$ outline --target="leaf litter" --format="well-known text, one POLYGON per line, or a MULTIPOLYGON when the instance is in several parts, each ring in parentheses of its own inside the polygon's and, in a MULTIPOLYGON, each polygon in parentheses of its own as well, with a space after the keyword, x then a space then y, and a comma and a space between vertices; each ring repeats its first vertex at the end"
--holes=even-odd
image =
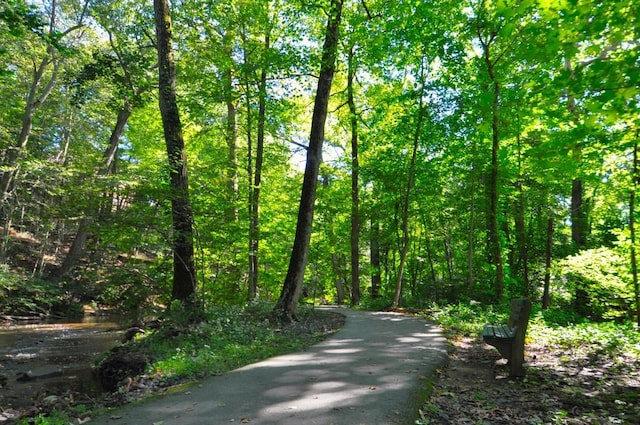
POLYGON ((464 425, 505 425, 509 424, 538 425, 554 424, 571 425, 640 424, 640 359, 624 354, 612 355, 591 350, 586 347, 571 347, 567 348, 528 343, 526 349, 527 377, 518 379, 508 378, 509 367, 496 351, 478 338, 459 336, 452 341, 453 346, 448 366, 438 371, 431 394, 419 411, 420 418, 416 421, 417 425, 437 424, 464 425))

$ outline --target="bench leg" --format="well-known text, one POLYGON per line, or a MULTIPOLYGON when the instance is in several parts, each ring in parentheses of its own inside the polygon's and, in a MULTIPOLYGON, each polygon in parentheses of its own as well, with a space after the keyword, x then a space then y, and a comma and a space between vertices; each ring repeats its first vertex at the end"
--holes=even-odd
POLYGON ((511 354, 511 358, 509 359, 510 371, 510 377, 524 377, 526 374, 524 367, 524 344, 513 344, 511 354))

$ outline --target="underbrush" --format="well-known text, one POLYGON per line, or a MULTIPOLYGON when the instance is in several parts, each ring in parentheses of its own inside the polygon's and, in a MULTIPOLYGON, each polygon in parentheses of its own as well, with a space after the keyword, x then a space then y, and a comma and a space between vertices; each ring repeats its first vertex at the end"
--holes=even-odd
POLYGON ((640 420, 640 334, 633 323, 593 322, 562 310, 548 310, 543 312, 534 308, 529 324, 525 354, 528 375, 523 379, 508 379, 508 366, 495 350, 482 342, 481 333, 483 325, 489 323, 505 323, 508 317, 507 311, 479 305, 463 304, 432 308, 427 316, 447 329, 453 348, 450 367, 440 371, 432 392, 420 411, 420 418, 415 423, 421 425, 446 423, 455 424, 490 424, 497 425, 518 423, 529 425, 555 424, 566 425, 639 424, 640 420))
POLYGON ((304 328, 304 322, 309 320, 311 315, 332 313, 303 308, 299 310, 300 323, 282 325, 271 320, 271 305, 260 304, 247 307, 234 306, 213 308, 207 311, 202 321, 194 325, 181 324, 179 321, 150 334, 142 336, 131 345, 131 349, 144 354, 151 359, 147 372, 163 379, 187 379, 200 377, 204 374, 219 374, 241 366, 283 353, 297 350, 314 343, 334 330, 321 328, 316 330, 304 328))
MULTIPOLYGON (((577 350, 582 350, 586 356, 602 355, 613 356, 622 354, 640 357, 640 333, 635 325, 629 322, 592 322, 585 318, 559 310, 551 310, 542 311, 535 306, 528 324, 527 341, 546 346, 561 349, 571 348, 577 350)), ((479 337, 485 324, 502 324, 507 322, 509 314, 507 305, 503 308, 472 303, 466 304, 460 304, 434 307, 427 312, 427 317, 440 325, 453 335, 457 335, 479 337)))
POLYGON ((271 357, 303 349, 327 337, 339 329, 344 323, 344 316, 337 313, 300 306, 298 310, 298 321, 286 325, 272 320, 272 304, 253 304, 248 306, 213 307, 200 314, 196 322, 182 309, 172 305, 166 317, 152 330, 139 334, 132 340, 107 353, 99 363, 103 364, 114 355, 126 358, 145 359, 146 367, 136 373, 124 370, 113 392, 86 405, 78 405, 79 395, 58 398, 59 403, 55 406, 38 406, 31 417, 22 419, 19 424, 55 425, 73 422, 82 423, 88 419, 90 414, 107 406, 116 406, 140 399, 175 385, 185 384, 207 376, 216 375, 271 357))
POLYGON ((20 316, 42 318, 57 316, 74 316, 82 313, 81 307, 74 299, 72 294, 65 287, 64 282, 56 284, 35 278, 31 278, 10 270, 6 265, 0 265, 0 315, 7 316, 20 316))

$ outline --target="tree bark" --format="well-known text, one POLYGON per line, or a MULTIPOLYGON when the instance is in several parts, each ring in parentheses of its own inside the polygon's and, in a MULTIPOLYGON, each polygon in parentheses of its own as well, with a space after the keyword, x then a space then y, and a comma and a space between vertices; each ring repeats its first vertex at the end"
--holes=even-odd
POLYGON ((492 132, 491 169, 489 183, 489 213, 488 218, 489 224, 490 260, 495 267, 495 283, 496 299, 501 300, 504 295, 504 268, 499 233, 498 215, 499 195, 498 183, 499 179, 499 162, 498 157, 500 144, 499 125, 499 112, 500 84, 496 77, 494 68, 495 62, 491 57, 491 53, 490 48, 495 38, 495 34, 486 40, 479 34, 480 41, 483 48, 483 55, 487 70, 492 86, 491 124, 492 132))
POLYGON ((334 76, 339 34, 339 29, 342 13, 343 0, 331 0, 321 60, 320 70, 312 118, 309 146, 307 150, 307 157, 294 242, 288 270, 279 299, 274 308, 274 313, 282 319, 290 321, 296 319, 297 303, 301 292, 308 255, 318 177, 322 154, 322 148, 324 137, 324 129, 327 113, 332 81, 334 76))
POLYGON ((359 283, 360 279, 359 244, 359 230, 360 226, 359 211, 359 169, 358 146, 358 120, 356 107, 354 97, 354 83, 356 67, 354 60, 354 46, 350 47, 348 59, 348 75, 347 84, 348 102, 350 114, 351 138, 351 161, 352 165, 351 182, 351 232, 350 236, 351 252, 351 304, 356 305, 360 303, 360 287, 359 283))
MULTIPOLYGON (((471 294, 475 283, 474 264, 474 258, 475 246, 474 242, 475 238, 475 218, 476 210, 475 177, 474 168, 472 168, 470 178, 470 203, 471 201, 469 220, 468 240, 467 259, 467 290, 469 294, 471 294)), ((434 283, 435 281, 435 275, 434 277, 434 283)))
POLYGON ((371 297, 375 299, 380 297, 381 279, 380 243, 380 224, 375 211, 373 211, 371 221, 370 240, 371 274, 371 297))
POLYGON ((588 226, 588 219, 586 209, 584 202, 584 194, 583 181, 577 178, 572 181, 571 200, 571 225, 572 239, 574 246, 576 252, 584 248, 587 242, 588 226))
MULTIPOLYGON (((95 216, 100 213, 96 208, 93 212, 85 213, 85 215, 80 221, 76 233, 69 250, 60 268, 53 273, 55 277, 61 277, 67 275, 79 261, 85 251, 87 241, 91 236, 91 225, 95 216)), ((115 167, 119 143, 129 118, 132 113, 132 108, 128 101, 125 101, 117 116, 116 124, 110 136, 109 144, 103 154, 103 163, 101 169, 96 173, 100 176, 108 176, 115 173, 115 167)))
POLYGON ((229 30, 223 38, 223 48, 228 60, 229 66, 225 71, 223 76, 224 88, 224 99, 227 111, 226 121, 225 138, 227 146, 226 178, 227 182, 227 203, 225 211, 226 221, 230 223, 238 221, 238 210, 237 206, 238 194, 238 168, 237 145, 238 134, 237 115, 233 84, 233 71, 232 66, 233 62, 233 36, 229 30))
MULTIPOLYGON (((332 271, 334 280, 334 285, 336 289, 336 298, 335 303, 339 305, 344 304, 345 296, 346 296, 345 292, 346 274, 345 269, 342 265, 344 259, 342 255, 337 252, 338 250, 339 242, 336 237, 334 223, 333 215, 329 214, 327 217, 327 235, 330 247, 332 271)), ((322 180, 323 188, 328 188, 329 184, 329 178, 328 174, 324 174, 322 180)))
POLYGON ((194 256, 192 218, 192 212, 189 200, 187 162, 178 107, 176 97, 176 75, 171 38, 171 20, 168 0, 154 0, 159 71, 159 106, 162 118, 169 165, 169 171, 171 191, 173 238, 173 278, 172 299, 189 302, 195 302, 196 292, 196 278, 194 262, 194 256))
MULTIPOLYGON (((396 280, 394 295, 392 303, 392 307, 398 307, 400 304, 407 255, 409 247, 409 230, 408 226, 409 214, 409 207, 411 198, 411 194, 414 184, 417 153, 422 127, 422 123, 424 118, 425 108, 422 93, 419 96, 417 121, 413 139, 413 146, 406 190, 402 204, 401 217, 401 231, 400 260, 396 280)), ((424 81, 420 81, 422 82, 424 89, 424 81)))
POLYGON ((554 224, 553 214, 550 211, 547 220, 546 242, 545 255, 545 265, 544 286, 542 302, 542 309, 545 310, 549 308, 550 304, 550 283, 551 277, 552 255, 553 244, 554 224))
POLYGON ((629 225, 631 241, 631 247, 630 251, 631 257, 631 267, 635 301, 636 316, 638 325, 640 328, 640 285, 638 279, 637 257, 636 246, 635 217, 635 198, 640 178, 638 163, 638 131, 636 131, 636 141, 633 148, 632 184, 629 205, 629 214, 630 216, 629 225))
MULTIPOLYGON (((269 70, 268 58, 264 58, 265 62, 261 71, 259 87, 257 134, 255 168, 252 186, 250 192, 249 220, 250 224, 249 235, 250 235, 249 248, 249 299, 255 298, 257 294, 259 256, 258 256, 260 232, 260 212, 259 208, 260 204, 261 180, 263 164, 265 135, 266 111, 267 78, 269 70)), ((270 48, 270 36, 267 32, 264 42, 264 49, 267 54, 270 48)))
POLYGON ((11 190, 11 184, 17 171, 18 163, 27 146, 33 125, 33 118, 36 111, 46 100, 52 91, 56 80, 57 74, 60 64, 54 57, 55 53, 55 49, 50 46, 47 50, 47 56, 41 61, 39 66, 34 71, 33 78, 27 99, 23 116, 21 128, 18 138, 14 146, 8 149, 3 162, 2 167, 3 171, 0 180, 0 199, 4 201, 11 190), (47 83, 39 95, 38 92, 47 69, 52 62, 54 66, 53 72, 47 83))

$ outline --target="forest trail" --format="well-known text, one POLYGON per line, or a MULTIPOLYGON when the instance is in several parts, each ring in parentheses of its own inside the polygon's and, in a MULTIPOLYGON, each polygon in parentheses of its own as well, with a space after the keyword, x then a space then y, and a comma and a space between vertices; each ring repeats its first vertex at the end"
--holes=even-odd
POLYGON ((332 336, 304 351, 276 357, 244 367, 223 375, 209 378, 185 389, 113 410, 90 421, 91 425, 191 425, 244 424, 263 425, 268 424, 291 425, 296 424, 341 425, 408 424, 413 422, 424 399, 425 380, 432 377, 436 369, 446 363, 449 344, 439 328, 423 320, 397 313, 356 311, 348 309, 335 309, 346 316, 345 326, 332 336))

